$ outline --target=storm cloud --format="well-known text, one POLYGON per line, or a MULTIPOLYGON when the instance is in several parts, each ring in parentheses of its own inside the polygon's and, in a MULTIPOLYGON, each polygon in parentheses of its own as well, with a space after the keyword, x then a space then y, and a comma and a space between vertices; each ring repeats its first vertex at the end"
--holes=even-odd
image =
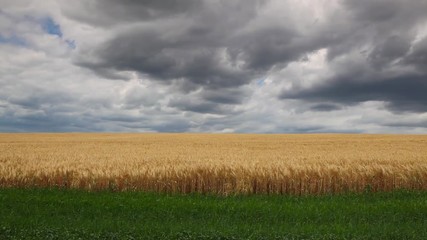
POLYGON ((29 0, 15 2, 0 0, 2 7, 0 15, 0 131, 110 131, 217 132, 390 132, 427 133, 427 6, 424 0, 339 0, 335 1, 259 0, 168 0, 164 1, 144 0, 97 0, 57 1, 49 0, 39 3, 29 0))
MULTIPOLYGON (((98 10, 100 15, 105 16, 120 5, 121 11, 131 13, 120 19, 126 20, 125 26, 110 29, 114 34, 108 39, 90 50, 90 57, 84 54, 76 61, 79 65, 87 67, 101 74, 107 69, 114 69, 120 71, 135 71, 142 74, 147 74, 150 78, 168 83, 172 80, 180 80, 188 82, 187 86, 209 89, 235 88, 244 85, 261 76, 278 64, 283 64, 302 57, 304 53, 315 48, 309 44, 299 42, 298 37, 299 31, 293 27, 291 22, 278 23, 273 25, 264 23, 264 19, 258 16, 269 1, 206 1, 196 4, 190 1, 186 2, 189 6, 185 10, 171 6, 169 15, 159 18, 143 17, 145 12, 161 13, 167 5, 153 4, 149 1, 136 1, 126 5, 121 3, 109 4, 104 5, 96 1, 92 4, 104 6, 98 10), (139 12, 142 17, 131 17, 135 10, 135 5, 145 10, 139 12)), ((86 19, 78 18, 83 21, 86 19)))
POLYGON ((326 49, 328 54, 327 58, 329 75, 325 77, 319 77, 315 83, 305 87, 297 83, 291 88, 286 89, 280 94, 279 99, 297 99, 307 102, 333 102, 345 105, 353 105, 368 101, 382 101, 389 110, 396 113, 415 112, 423 113, 427 111, 426 105, 427 101, 426 43, 427 19, 423 11, 427 8, 427 3, 423 1, 346 1, 343 7, 348 10, 351 21, 347 27, 351 32, 347 32, 347 38, 326 49))

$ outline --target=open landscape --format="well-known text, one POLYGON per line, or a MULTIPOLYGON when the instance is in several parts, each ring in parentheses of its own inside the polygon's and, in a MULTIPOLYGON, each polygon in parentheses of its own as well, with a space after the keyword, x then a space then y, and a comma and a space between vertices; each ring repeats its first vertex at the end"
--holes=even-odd
POLYGON ((276 134, 145 134, 70 133, 66 134, 0 134, 0 239, 218 239, 422 239, 427 236, 427 167, 427 135, 276 134))
POLYGON ((258 134, 88 134, 0 134, 0 187, 48 187, 80 189, 94 191, 104 190, 123 191, 145 191, 165 193, 204 193, 225 195, 234 194, 288 194, 292 195, 325 194, 345 192, 386 191, 403 189, 410 190, 427 190, 427 135, 389 135, 311 134, 294 135, 278 134, 267 135, 258 134))
POLYGON ((0 0, 0 240, 82 240, 86 239, 226 240, 427 240, 427 0, 141 0, 0 0))

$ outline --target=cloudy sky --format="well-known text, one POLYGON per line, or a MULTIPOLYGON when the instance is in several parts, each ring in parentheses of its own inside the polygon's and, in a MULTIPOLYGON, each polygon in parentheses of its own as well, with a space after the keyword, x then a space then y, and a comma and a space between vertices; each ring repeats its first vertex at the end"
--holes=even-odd
POLYGON ((427 1, 423 0, 147 0, 33 0, 0 0, 0 132, 84 132, 88 131, 127 132, 252 132, 259 133, 334 132, 399 133, 427 133, 427 1))

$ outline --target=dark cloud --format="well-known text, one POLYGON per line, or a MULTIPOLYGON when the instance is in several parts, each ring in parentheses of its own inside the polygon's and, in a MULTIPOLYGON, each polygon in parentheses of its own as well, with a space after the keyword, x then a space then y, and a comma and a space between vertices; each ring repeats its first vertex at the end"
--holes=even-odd
POLYGON ((338 110, 342 109, 342 106, 336 104, 326 103, 318 103, 320 104, 316 104, 310 107, 310 110, 315 111, 327 112, 332 111, 338 110))
POLYGON ((151 131, 174 132, 188 131, 229 132, 409 132, 424 131, 427 106, 427 0, 368 0, 314 1, 309 4, 294 0, 164 0, 129 0, 45 1, 41 4, 31 4, 30 0, 4 1, 0 16, 0 62, 0 131, 151 131))
POLYGON ((400 10, 404 7, 405 3, 402 1, 395 1, 381 0, 377 1, 361 0, 347 0, 345 2, 348 8, 352 10, 355 14, 357 18, 366 22, 371 23, 382 22, 387 21, 392 19, 399 14, 400 10))
POLYGON ((75 132, 82 132, 105 131, 105 129, 97 125, 96 119, 89 119, 85 117, 71 116, 69 114, 63 114, 59 113, 49 114, 43 112, 33 113, 25 114, 27 115, 16 116, 16 114, 8 110, 0 119, 0 131, 5 132, 75 132), (88 124, 89 121, 93 124, 88 124))
POLYGON ((248 89, 242 88, 237 88, 235 89, 223 89, 219 91, 217 90, 207 90, 199 91, 190 95, 184 95, 175 97, 170 99, 168 106, 174 108, 178 109, 182 111, 186 111, 198 113, 206 113, 226 115, 235 114, 239 112, 235 108, 236 106, 241 104, 250 97, 250 93, 248 89))
POLYGON ((427 112, 427 81, 426 76, 413 76, 409 75, 394 78, 378 80, 378 79, 359 80, 356 76, 343 76, 320 84, 309 88, 295 89, 282 93, 281 99, 299 99, 307 101, 328 101, 346 104, 353 104, 368 101, 383 101, 387 102, 389 108, 395 111, 427 112))
POLYGON ((285 26, 279 26, 275 27, 269 27, 257 29, 248 33, 243 34, 238 40, 237 38, 235 47, 237 52, 241 52, 243 59, 247 65, 248 68, 253 69, 268 69, 277 64, 282 63, 286 63, 293 60, 297 60, 305 53, 312 50, 309 46, 304 46, 304 39, 298 38, 299 33, 295 29, 291 29, 285 26))
POLYGON ((385 54, 385 56, 394 57, 403 53, 415 38, 418 31, 418 27, 426 23, 425 11, 427 10, 427 1, 413 0, 404 1, 398 0, 380 0, 376 1, 362 0, 346 0, 342 2, 344 10, 343 15, 339 14, 331 19, 331 21, 324 33, 333 35, 334 42, 328 46, 328 59, 331 60, 342 55, 348 54, 351 50, 358 50, 363 53, 369 53, 374 48, 372 57, 379 57, 378 54, 385 54))
POLYGON ((216 103, 225 104, 241 104, 242 102, 248 94, 248 92, 240 89, 224 89, 226 90, 217 91, 213 90, 209 91, 204 91, 202 94, 202 98, 207 101, 216 103))
POLYGON ((224 105, 221 105, 214 102, 195 100, 187 98, 175 98, 170 101, 168 105, 170 107, 176 108, 182 111, 187 111, 199 113, 221 114, 224 114, 232 112, 232 107, 224 105))
POLYGON ((406 120, 408 121, 401 121, 387 122, 383 124, 386 126, 396 128, 396 127, 401 128, 427 128, 427 120, 414 120, 410 121, 406 120))
POLYGON ((139 116, 131 116, 123 114, 113 114, 107 116, 101 117, 102 121, 107 121, 122 128, 121 131, 126 128, 128 132, 129 131, 139 130, 143 129, 147 131, 168 132, 185 132, 190 130, 191 126, 190 121, 183 119, 170 119, 166 116, 162 116, 164 117, 153 121, 152 117, 146 116, 145 115, 139 116))
POLYGON ((69 94, 65 93, 54 93, 37 89, 38 93, 28 94, 29 95, 13 96, 8 98, 8 102, 11 104, 18 105, 24 108, 34 110, 41 109, 46 106, 51 106, 73 100, 69 94))
POLYGON ((410 39, 403 37, 405 36, 399 36, 395 35, 389 37, 382 41, 379 41, 369 55, 370 59, 375 66, 375 67, 380 68, 388 64, 390 64, 394 61, 405 56, 410 49, 411 45, 410 39))
POLYGON ((86 1, 74 1, 70 2, 66 1, 62 6, 62 10, 65 15, 69 17, 89 24, 107 27, 115 24, 132 22, 137 21, 144 21, 153 20, 166 17, 173 17, 193 11, 200 7, 203 3, 202 1, 194 0, 164 0, 160 1, 152 0, 124 0, 120 1, 110 0, 90 0, 86 1))
MULTIPOLYGON (((327 47, 327 63, 332 76, 317 80, 316 84, 306 87, 296 82, 293 87, 282 92, 278 98, 283 99, 297 99, 307 102, 327 102, 352 106, 367 101, 384 101, 388 109, 396 113, 405 112, 427 112, 427 73, 426 69, 427 55, 427 43, 426 39, 417 40, 421 26, 427 26, 427 18, 425 14, 427 10, 427 1, 390 1, 386 0, 374 1, 361 1, 349 0, 344 2, 344 6, 348 13, 347 18, 340 16, 345 25, 331 24, 330 26, 337 26, 335 33, 337 37, 335 42, 327 47)), ((315 106, 311 110, 321 110, 324 106, 327 111, 329 106, 320 105, 320 109, 315 106)))
MULTIPOLYGON (((110 38, 100 45, 91 50, 89 58, 84 53, 78 61, 79 66, 84 66, 93 70, 103 76, 114 78, 110 71, 115 70, 119 71, 128 70, 135 71, 149 76, 153 79, 169 83, 172 80, 180 79, 203 89, 214 89, 235 88, 246 84, 264 75, 274 67, 283 66, 290 62, 304 57, 306 53, 318 49, 329 41, 321 35, 312 37, 302 35, 293 23, 287 22, 271 24, 263 23, 264 19, 259 19, 258 15, 268 1, 241 1, 205 1, 197 7, 197 11, 191 11, 182 16, 175 16, 150 21, 134 19, 134 24, 114 33, 110 38)), ((137 11, 130 6, 123 6, 123 11, 129 7, 129 12, 137 11)), ((284 14, 292 9, 289 4, 289 9, 285 9, 284 14)))
POLYGON ((426 75, 426 79, 427 77, 427 37, 425 37, 422 39, 414 45, 412 51, 405 57, 403 61, 408 64, 415 66, 421 71, 423 71, 426 75))
POLYGON ((413 0, 404 1, 398 0, 378 0, 374 1, 366 0, 343 0, 344 5, 351 13, 355 20, 364 24, 372 25, 376 25, 376 27, 382 27, 386 26, 390 28, 393 24, 396 27, 407 26, 412 22, 424 17, 425 9, 427 8, 427 4, 425 1, 413 0), (377 25, 379 24, 385 24, 383 25, 377 25))

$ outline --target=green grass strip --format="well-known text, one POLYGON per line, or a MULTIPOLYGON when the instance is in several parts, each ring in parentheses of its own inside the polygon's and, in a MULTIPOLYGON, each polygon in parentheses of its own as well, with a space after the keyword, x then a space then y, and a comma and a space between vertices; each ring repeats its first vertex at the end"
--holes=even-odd
POLYGON ((330 196, 230 196, 226 197, 193 195, 168 195, 155 193, 133 192, 89 192, 74 190, 42 189, 0 189, 0 239, 216 239, 427 239, 427 192, 399 191, 388 193, 347 194, 330 196))

